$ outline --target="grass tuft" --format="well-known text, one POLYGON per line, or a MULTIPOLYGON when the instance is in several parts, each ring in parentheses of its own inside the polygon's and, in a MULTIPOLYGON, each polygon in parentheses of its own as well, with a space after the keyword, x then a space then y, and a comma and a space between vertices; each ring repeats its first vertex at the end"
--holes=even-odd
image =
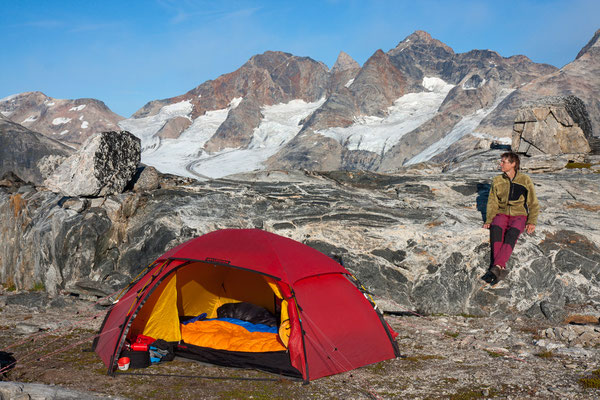
POLYGON ((500 357, 504 357, 504 354, 499 352, 496 352, 491 350, 487 350, 483 349, 488 353, 489 356, 496 358, 500 357))
POLYGON ((44 283, 38 282, 37 282, 30 291, 35 292, 41 292, 46 290, 44 283))

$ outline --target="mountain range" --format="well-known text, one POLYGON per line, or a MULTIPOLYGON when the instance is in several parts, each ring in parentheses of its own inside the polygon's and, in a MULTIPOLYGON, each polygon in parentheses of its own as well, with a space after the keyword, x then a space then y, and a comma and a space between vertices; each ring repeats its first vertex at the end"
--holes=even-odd
POLYGON ((526 101, 550 95, 574 95, 582 99, 587 108, 595 136, 600 132, 600 29, 573 61, 560 69, 546 64, 535 63, 525 56, 503 57, 491 50, 475 50, 456 54, 450 47, 421 30, 413 33, 388 52, 378 50, 361 66, 346 53, 340 53, 334 66, 330 70, 323 62, 278 51, 270 51, 254 56, 237 70, 205 82, 185 93, 172 98, 150 101, 127 119, 113 113, 100 101, 92 99, 62 100, 50 98, 39 92, 29 92, 0 99, 0 113, 12 122, 74 148, 78 147, 94 132, 120 129, 130 131, 142 140, 142 163, 154 166, 162 172, 192 177, 219 177, 234 173, 265 169, 354 170, 394 172, 407 165, 429 160, 438 161, 473 148, 489 146, 491 142, 510 144, 516 111, 526 101))

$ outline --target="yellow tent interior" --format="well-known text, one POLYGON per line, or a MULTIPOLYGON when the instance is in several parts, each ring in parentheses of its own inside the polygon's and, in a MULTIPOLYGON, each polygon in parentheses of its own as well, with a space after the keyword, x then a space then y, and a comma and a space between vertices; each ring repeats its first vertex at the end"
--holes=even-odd
POLYGON ((141 334, 171 342, 177 342, 181 340, 180 316, 191 317, 206 313, 208 318, 217 318, 217 308, 226 303, 247 302, 261 306, 275 315, 277 302, 281 303, 281 325, 279 331, 282 342, 286 345, 289 334, 289 325, 286 300, 281 300, 282 296, 276 282, 271 278, 252 271, 204 262, 195 262, 183 266, 162 281, 149 297, 133 321, 128 337, 134 337, 141 334))

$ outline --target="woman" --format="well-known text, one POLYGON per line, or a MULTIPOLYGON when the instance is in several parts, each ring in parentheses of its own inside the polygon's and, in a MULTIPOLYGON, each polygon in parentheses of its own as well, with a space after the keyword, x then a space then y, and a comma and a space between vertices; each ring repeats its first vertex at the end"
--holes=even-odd
POLYGON ((519 156, 511 151, 501 155, 500 168, 503 174, 496 176, 493 180, 488 199, 486 219, 483 228, 490 229, 490 239, 492 250, 492 260, 489 273, 483 278, 493 285, 507 276, 506 264, 521 233, 525 230, 530 234, 535 231, 539 209, 539 204, 535 193, 534 186, 529 176, 519 172, 520 162, 519 156))

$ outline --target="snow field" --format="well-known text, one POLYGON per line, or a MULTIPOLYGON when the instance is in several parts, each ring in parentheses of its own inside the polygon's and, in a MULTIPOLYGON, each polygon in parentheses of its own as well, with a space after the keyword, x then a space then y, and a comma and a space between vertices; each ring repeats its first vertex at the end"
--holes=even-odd
POLYGON ((217 178, 232 174, 264 169, 264 161, 276 153, 295 136, 301 128, 299 122, 317 109, 325 102, 325 97, 317 102, 307 103, 302 100, 294 100, 288 103, 263 107, 261 111, 264 117, 259 126, 254 131, 252 140, 247 149, 225 149, 220 152, 213 154, 202 153, 199 158, 191 163, 190 169, 199 174, 213 178, 217 178))
POLYGON ((238 106, 242 99, 234 98, 227 109, 209 111, 199 117, 176 139, 161 139, 155 136, 169 119, 179 116, 189 117, 193 106, 187 101, 165 106, 156 115, 144 118, 124 120, 118 123, 122 129, 130 131, 142 140, 142 162, 155 167, 161 172, 190 177, 206 177, 216 178, 235 173, 265 168, 262 163, 278 151, 301 130, 299 122, 323 104, 325 99, 310 103, 295 99, 289 103, 263 107, 261 111, 264 117, 259 126, 254 130, 252 140, 247 149, 225 149, 219 152, 210 154, 204 151, 203 147, 225 120, 230 110, 238 106))
POLYGON ((141 139, 142 152, 155 148, 160 144, 159 138, 154 136, 169 119, 179 116, 187 116, 191 113, 193 105, 188 101, 183 101, 178 103, 173 104, 162 107, 158 114, 151 116, 137 119, 131 118, 120 121, 118 124, 122 129, 130 132, 141 139))
MULTIPOLYGON (((463 137, 468 134, 475 134, 475 129, 488 114, 497 107, 499 103, 515 89, 504 89, 490 107, 478 110, 473 114, 463 117, 446 136, 437 142, 431 145, 420 153, 408 160, 405 164, 408 165, 426 161, 445 150, 451 145, 463 137)), ((499 141, 499 138, 494 138, 499 141)))
POLYGON ((388 114, 385 118, 370 116, 358 118, 353 125, 344 128, 338 127, 317 131, 321 135, 332 138, 344 145, 350 150, 365 150, 383 154, 393 146, 406 134, 415 129, 433 117, 449 92, 454 86, 446 83, 441 79, 433 77, 425 77, 422 84, 430 92, 410 93, 405 95, 396 100, 392 106, 388 108, 388 114))

